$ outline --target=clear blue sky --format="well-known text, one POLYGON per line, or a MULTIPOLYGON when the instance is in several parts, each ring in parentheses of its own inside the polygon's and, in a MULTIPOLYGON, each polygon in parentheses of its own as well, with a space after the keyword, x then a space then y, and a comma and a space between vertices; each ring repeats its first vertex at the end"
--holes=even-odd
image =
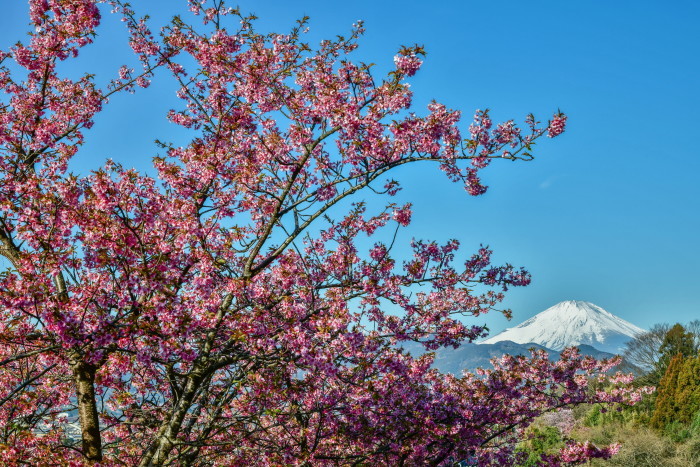
MULTIPOLYGON (((432 98, 464 112, 465 128, 474 110, 489 107, 495 120, 521 119, 530 111, 545 119, 559 107, 570 116, 566 134, 537 146, 534 163, 493 163, 482 175, 491 188, 484 197, 471 198, 458 186, 447 183, 439 171, 404 171, 404 197, 414 201, 414 224, 404 238, 460 239, 466 255, 484 242, 495 250, 495 261, 527 266, 534 276, 532 286, 512 291, 505 304, 515 310, 512 324, 496 316, 485 318, 494 333, 565 299, 589 300, 644 328, 659 322, 685 322, 700 317, 700 151, 697 139, 700 120, 700 4, 690 1, 589 1, 585 2, 453 1, 253 1, 240 1, 241 10, 258 14, 260 30, 286 32, 303 14, 311 17, 310 41, 346 33, 354 21, 363 18, 367 30, 357 57, 386 70, 400 45, 422 43, 429 52, 423 68, 411 82, 419 114, 432 98)), ((178 140, 162 115, 174 104, 172 87, 158 86, 132 96, 119 96, 98 119, 86 147, 76 161, 77 171, 98 167, 107 156, 146 170, 157 151, 153 139, 178 140)), ((100 80, 119 67, 126 53, 119 24, 106 17, 102 34, 75 72, 96 71, 100 80)), ((4 5, 0 25, 0 49, 20 39, 26 23, 26 3, 16 0, 4 5)), ((156 23, 163 23, 179 0, 134 0, 137 12, 149 8, 156 23)))

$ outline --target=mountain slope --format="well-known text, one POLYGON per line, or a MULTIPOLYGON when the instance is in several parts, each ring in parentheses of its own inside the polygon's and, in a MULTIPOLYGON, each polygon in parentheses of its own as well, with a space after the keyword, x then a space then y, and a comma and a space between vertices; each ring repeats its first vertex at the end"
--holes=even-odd
MULTIPOLYGON (((472 372, 479 368, 492 369, 491 358, 499 358, 506 354, 513 355, 522 355, 529 356, 532 348, 547 351, 550 360, 558 360, 559 352, 555 351, 534 343, 520 344, 510 341, 502 341, 494 344, 486 344, 464 343, 457 349, 451 347, 441 348, 436 351, 433 367, 444 373, 450 373, 459 376, 466 370, 472 372)), ((579 349, 582 355, 590 355, 597 359, 611 358, 613 354, 600 351, 587 345, 582 345, 579 349)), ((421 355, 426 352, 422 345, 415 343, 405 343, 401 346, 415 356, 421 355)))
POLYGON ((511 341, 522 344, 535 343, 559 351, 568 346, 577 345, 589 345, 605 352, 614 353, 619 353, 626 342, 645 331, 638 327, 589 302, 581 301, 563 301, 536 315, 517 326, 506 330, 481 342, 483 344, 493 344, 503 341, 511 341))

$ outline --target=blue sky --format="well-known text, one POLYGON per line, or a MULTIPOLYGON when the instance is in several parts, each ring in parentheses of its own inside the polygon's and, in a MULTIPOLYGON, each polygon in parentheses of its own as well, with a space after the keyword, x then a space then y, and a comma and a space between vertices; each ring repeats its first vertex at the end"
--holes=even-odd
MULTIPOLYGON (((482 175, 491 188, 486 195, 474 199, 435 170, 406 170, 400 175, 405 187, 401 197, 414 201, 414 222, 403 238, 460 239, 466 255, 483 243, 495 249, 495 261, 527 266, 534 278, 532 286, 511 291, 504 305, 514 309, 512 324, 497 316, 484 317, 494 333, 523 320, 562 300, 587 300, 647 329, 656 322, 685 322, 700 317, 700 182, 700 151, 697 140, 700 117, 700 28, 700 5, 690 1, 648 1, 524 2, 511 0, 497 2, 451 1, 353 2, 260 0, 239 2, 242 11, 257 13, 259 30, 285 32, 303 15, 311 16, 309 42, 346 33, 356 20, 363 19, 367 30, 356 56, 386 71, 400 45, 423 44, 428 52, 424 66, 411 82, 418 114, 432 98, 463 112, 465 129, 475 108, 491 108, 494 120, 521 119, 531 111, 544 120, 559 108, 570 115, 566 134, 538 145, 534 163, 493 163, 482 175)), ((174 88, 162 84, 132 96, 118 96, 97 120, 88 144, 76 160, 76 171, 99 167, 107 156, 145 170, 157 151, 153 139, 178 140, 162 116, 174 103, 174 88)), ((96 71, 99 79, 107 79, 127 55, 120 25, 107 17, 99 39, 72 72, 96 71)), ((13 0, 0 17, 0 49, 21 39, 26 23, 26 3, 13 0)), ((156 24, 165 22, 178 0, 133 1, 137 11, 150 12, 156 24)))

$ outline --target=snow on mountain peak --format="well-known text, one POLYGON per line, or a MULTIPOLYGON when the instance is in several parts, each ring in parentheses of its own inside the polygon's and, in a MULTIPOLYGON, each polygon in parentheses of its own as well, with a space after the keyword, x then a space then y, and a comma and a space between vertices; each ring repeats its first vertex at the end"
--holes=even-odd
POLYGON ((585 344, 606 352, 619 353, 625 343, 639 334, 646 331, 616 316, 595 304, 585 301, 571 300, 561 302, 539 313, 515 327, 506 330, 483 341, 489 344, 509 340, 520 344, 535 343, 559 351, 568 346, 585 344))

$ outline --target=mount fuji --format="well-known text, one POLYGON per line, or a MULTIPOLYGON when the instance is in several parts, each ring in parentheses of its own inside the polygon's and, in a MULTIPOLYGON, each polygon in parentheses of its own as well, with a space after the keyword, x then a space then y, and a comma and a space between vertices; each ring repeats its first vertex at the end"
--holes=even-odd
POLYGON ((535 343, 554 350, 559 351, 568 346, 588 345, 605 352, 614 353, 620 353, 624 344, 646 330, 640 328, 592 303, 583 301, 563 301, 541 312, 517 326, 506 330, 479 343, 482 344, 493 344, 504 341, 512 341, 520 344, 535 343))

